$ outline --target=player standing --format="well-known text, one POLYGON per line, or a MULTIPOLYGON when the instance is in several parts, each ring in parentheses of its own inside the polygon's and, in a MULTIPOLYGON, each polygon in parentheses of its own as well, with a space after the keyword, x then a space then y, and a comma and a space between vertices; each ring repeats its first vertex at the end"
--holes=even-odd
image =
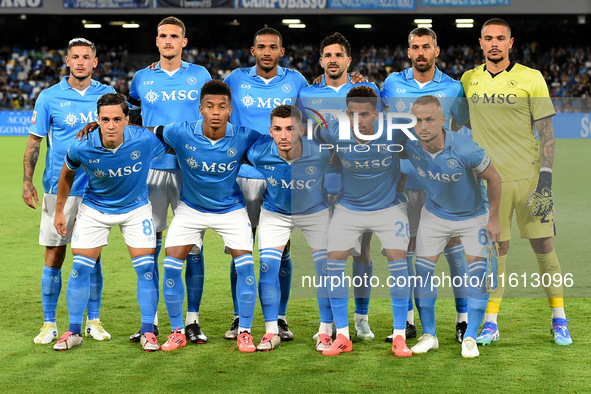
POLYGON ((414 129, 419 141, 407 141, 405 153, 423 180, 427 190, 427 201, 422 209, 417 238, 417 260, 416 264, 417 284, 415 290, 415 297, 424 333, 411 351, 417 355, 439 347, 435 326, 435 304, 438 292, 432 281, 437 261, 441 252, 452 237, 459 237, 466 250, 469 276, 460 277, 468 288, 468 310, 467 327, 462 343, 462 356, 466 358, 478 357, 479 353, 476 342, 476 335, 485 311, 488 295, 486 291, 487 280, 486 261, 490 242, 498 242, 501 229, 498 216, 501 191, 501 179, 491 160, 479 146, 467 137, 444 129, 445 119, 440 102, 435 96, 427 95, 417 99, 413 105, 412 112, 418 121, 414 129), (487 180, 488 210, 484 184, 480 179, 487 180))
MULTIPOLYGON (((408 49, 407 54, 413 66, 398 73, 393 73, 385 80, 381 93, 384 103, 389 106, 390 111, 403 113, 411 111, 414 100, 424 95, 434 95, 441 99, 447 129, 456 129, 467 121, 468 113, 467 105, 464 99, 464 93, 461 83, 453 79, 439 70, 435 63, 440 51, 437 41, 436 33, 428 28, 416 28, 409 33, 408 40, 408 49)), ((407 186, 405 193, 407 197, 407 211, 409 220, 411 237, 407 255, 407 261, 410 275, 414 275, 413 260, 416 244, 416 239, 421 210, 425 202, 425 193, 421 178, 411 169, 408 173, 407 186)), ((451 277, 463 277, 467 272, 466 260, 463 248, 458 238, 452 238, 443 252, 449 263, 451 277)), ((466 296, 467 288, 463 285, 453 288, 456 304, 456 339, 461 343, 467 324, 468 303, 466 296)), ((407 320, 407 338, 416 336, 411 290, 407 320)), ((392 335, 386 338, 387 343, 392 341, 392 335)))
MULTIPOLYGON (((106 93, 115 92, 113 88, 92 80, 92 73, 98 64, 95 44, 83 38, 74 38, 69 43, 67 49, 66 63, 70 70, 70 75, 64 78, 57 84, 41 92, 36 102, 24 157, 23 196, 24 203, 34 209, 39 202, 36 189, 33 184, 33 177, 39 154, 42 138, 47 137, 46 165, 43 177, 44 192, 39 243, 45 246, 45 264, 42 277, 42 299, 44 314, 44 324, 33 342, 37 344, 48 344, 57 338, 56 311, 62 284, 61 268, 65 258, 67 244, 71 242, 71 235, 62 236, 57 233, 53 225, 60 172, 67 149, 73 141, 75 135, 82 125, 97 118, 96 105, 98 98, 106 93)), ((103 284, 102 265, 98 255, 98 259, 90 276, 90 296, 85 334, 99 340, 107 340, 112 337, 105 331, 99 319, 103 284)), ((81 171, 76 177, 65 209, 68 220, 66 225, 69 232, 73 228, 77 212, 87 180, 86 175, 81 171)))
MULTIPOLYGON (((499 170, 503 181, 503 189, 500 207, 500 221, 502 230, 500 238, 498 268, 499 275, 504 277, 511 233, 512 218, 515 213, 521 237, 528 239, 536 257, 540 275, 561 275, 561 268, 554 248, 555 222, 551 189, 555 142, 552 121, 555 111, 544 79, 540 72, 511 61, 508 56, 514 42, 509 24, 501 19, 493 18, 484 23, 479 41, 486 60, 485 64, 465 73, 461 80, 470 103, 470 117, 474 140, 485 149, 499 170), (535 138, 535 129, 540 138, 535 138)), ((568 346, 572 343, 564 309, 563 288, 551 280, 551 285, 544 288, 552 311, 551 331, 556 344, 568 346)), ((501 282, 495 297, 490 299, 485 316, 485 322, 477 340, 481 344, 488 344, 499 339, 497 317, 504 290, 501 282)))
MULTIPOLYGON (((300 227, 311 250, 315 266, 320 278, 325 277, 327 229, 329 218, 327 201, 323 193, 323 177, 328 167, 331 155, 329 150, 320 150, 318 142, 302 137, 304 130, 302 126, 302 113, 294 106, 282 105, 272 109, 271 118, 270 136, 264 136, 248 150, 247 158, 265 177, 267 184, 264 194, 258 233, 258 240, 260 260, 259 295, 267 332, 256 349, 261 350, 272 350, 280 345, 281 340, 278 334, 278 314, 280 294, 280 288, 278 275, 282 252, 294 227, 300 227)), ((321 321, 331 327, 332 313, 328 304, 328 308, 321 308, 321 321)), ((317 292, 319 304, 328 299, 325 287, 320 286, 317 292)), ((316 349, 320 351, 324 349, 325 344, 319 339, 316 349)))
POLYGON ((182 308, 184 293, 181 275, 184 261, 194 245, 201 249, 204 232, 209 228, 219 233, 235 261, 237 276, 237 297, 239 305, 240 323, 237 344, 241 352, 252 352, 256 350, 250 332, 256 300, 256 284, 252 252, 253 236, 243 197, 236 182, 236 178, 240 164, 250 146, 262 136, 255 130, 235 126, 228 122, 232 110, 231 103, 232 94, 228 85, 218 80, 206 82, 201 90, 200 107, 203 119, 196 122, 179 122, 156 128, 156 134, 174 149, 179 160, 183 176, 183 184, 179 206, 167 234, 165 249, 163 293, 172 327, 177 328, 162 346, 161 350, 173 350, 186 345, 186 338, 183 332, 182 308))
MULTIPOLYGON (((131 83, 129 103, 136 107, 132 109, 132 123, 135 123, 140 108, 143 126, 155 126, 180 121, 195 121, 201 118, 199 108, 200 88, 212 78, 204 67, 182 61, 182 51, 189 41, 185 36, 186 31, 184 23, 176 17, 166 17, 158 24, 156 42, 160 55, 160 61, 153 67, 140 70, 134 75, 131 83)), ((176 156, 168 154, 152 161, 148 184, 156 230, 155 273, 158 282, 158 258, 162 244, 162 233, 167 227, 168 208, 175 210, 178 204, 180 191, 182 184, 182 176, 176 156)), ((192 342, 205 343, 208 339, 202 332, 199 322, 199 310, 203 292, 204 270, 203 251, 196 251, 187 257, 187 265, 185 276, 188 309, 185 322, 187 335, 192 342)), ((130 341, 139 341, 140 331, 130 337, 130 341)))
MULTIPOLYGON (((251 52, 257 62, 255 66, 237 69, 227 76, 224 80, 230 87, 232 91, 232 124, 250 128, 266 134, 270 126, 270 113, 272 109, 280 105, 288 105, 292 103, 292 98, 298 97, 302 88, 309 84, 300 72, 284 68, 278 65, 280 57, 285 53, 281 34, 275 29, 266 27, 256 32, 251 52)), ((258 225, 265 184, 265 181, 260 172, 249 165, 242 165, 239 172, 238 183, 245 199, 247 211, 254 230, 258 225)), ((291 259, 288 247, 283 253, 279 276, 281 287, 281 297, 279 309, 279 334, 282 340, 293 340, 293 334, 289 329, 286 319, 286 313, 291 285, 291 259)), ((224 337, 228 339, 235 339, 238 333, 237 329, 239 325, 236 292, 236 275, 233 262, 231 269, 231 282, 234 307, 234 321, 224 337)))
POLYGON ((162 156, 168 148, 149 130, 134 126, 128 126, 129 109, 124 96, 110 93, 103 96, 97 101, 97 108, 100 130, 92 134, 88 139, 72 142, 60 174, 54 224, 59 234, 64 237, 68 235, 67 223, 70 219, 64 211, 70 191, 75 181, 77 171, 81 166, 88 176, 88 186, 84 193, 72 235, 73 265, 67 288, 67 303, 70 322, 69 330, 63 334, 54 346, 55 350, 67 350, 82 344, 81 330, 84 312, 90 293, 90 275, 104 245, 108 245, 108 236, 112 226, 119 225, 138 277, 137 295, 142 317, 141 344, 144 351, 157 351, 159 346, 153 331, 157 304, 157 283, 153 274, 154 264, 155 232, 147 186, 149 163, 154 157, 162 156))

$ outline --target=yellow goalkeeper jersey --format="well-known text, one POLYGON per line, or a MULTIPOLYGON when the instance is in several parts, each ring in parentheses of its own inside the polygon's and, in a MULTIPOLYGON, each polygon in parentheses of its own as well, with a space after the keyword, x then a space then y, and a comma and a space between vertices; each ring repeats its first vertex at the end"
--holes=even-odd
POLYGON ((461 80, 469 105, 470 120, 474 139, 489 155, 504 181, 524 179, 537 176, 540 166, 539 142, 535 135, 535 121, 554 115, 555 111, 544 79, 540 72, 516 63, 512 63, 508 68, 494 76, 482 65, 463 74, 461 80))

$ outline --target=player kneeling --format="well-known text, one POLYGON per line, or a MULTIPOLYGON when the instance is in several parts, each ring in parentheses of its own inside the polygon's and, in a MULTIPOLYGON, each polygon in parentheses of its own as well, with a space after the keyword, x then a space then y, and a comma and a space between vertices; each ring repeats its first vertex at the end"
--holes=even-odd
POLYGON ((108 244, 108 236, 112 226, 119 225, 138 277, 137 296, 142 316, 141 344, 144 351, 159 351, 159 345, 153 332, 157 303, 157 284, 153 277, 154 265, 155 233, 150 202, 148 198, 147 179, 150 162, 153 158, 164 155, 168 148, 148 129, 128 125, 129 111, 126 100, 122 95, 110 93, 103 96, 97 101, 97 108, 100 130, 87 139, 73 142, 69 149, 60 175, 54 225, 61 236, 67 235, 64 207, 72 185, 76 171, 82 166, 88 177, 88 182, 76 220, 72 238, 73 265, 67 288, 67 304, 69 316, 69 330, 63 334, 54 346, 54 350, 66 350, 82 345, 83 340, 81 335, 83 316, 90 293, 90 274, 103 246, 108 244))

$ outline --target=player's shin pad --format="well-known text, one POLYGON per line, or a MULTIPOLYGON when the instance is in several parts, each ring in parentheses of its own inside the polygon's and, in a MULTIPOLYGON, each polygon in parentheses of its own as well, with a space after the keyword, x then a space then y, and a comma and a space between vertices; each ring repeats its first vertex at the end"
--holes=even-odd
POLYGON ((495 293, 497 289, 498 285, 498 248, 496 243, 492 243, 486 246, 489 250, 488 257, 486 261, 486 291, 491 294, 495 293))
POLYGON ((553 196, 552 192, 550 188, 543 188, 541 191, 535 190, 531 193, 526 203, 526 206, 532 206, 531 214, 534 216, 543 216, 547 215, 551 213, 553 209, 553 196))

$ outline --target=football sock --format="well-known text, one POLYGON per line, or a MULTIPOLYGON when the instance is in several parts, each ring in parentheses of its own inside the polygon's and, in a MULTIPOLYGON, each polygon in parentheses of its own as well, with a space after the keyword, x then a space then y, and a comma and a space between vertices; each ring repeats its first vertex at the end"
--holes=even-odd
POLYGON ((538 265, 538 271, 540 275, 540 280, 549 275, 550 281, 550 286, 544 286, 544 290, 548 299, 551 308, 559 308, 564 306, 562 280, 559 286, 554 285, 556 281, 552 280, 556 274, 561 275, 561 267, 556 254, 555 249, 551 252, 546 254, 539 254, 535 253, 538 265))
POLYGON ((66 299, 69 316, 69 331, 80 335, 82 328, 82 324, 85 310, 88 302, 90 290, 90 275, 97 260, 81 255, 74 255, 72 270, 67 286, 66 299))
POLYGON ((416 272, 418 277, 421 277, 417 281, 415 289, 415 300, 423 329, 423 334, 428 334, 436 336, 435 317, 435 305, 438 292, 436 287, 432 285, 431 281, 436 264, 436 262, 423 258, 418 257, 416 260, 416 272))
MULTIPOLYGON (((407 251, 406 258, 409 277, 411 277, 415 275, 413 260, 414 259, 415 251, 413 250, 411 251, 407 251)), ((413 311, 413 292, 414 288, 411 283, 411 285, 409 288, 409 299, 408 306, 409 316, 411 313, 409 312, 413 311)), ((408 322, 411 324, 414 324, 414 314, 412 314, 413 323, 408 322)))
POLYGON ((456 311, 459 313, 467 313, 468 309, 467 292, 467 285, 465 279, 467 276, 467 265, 464 248, 462 244, 458 244, 445 249, 443 253, 447 259, 450 270, 450 275, 452 278, 461 277, 460 286, 453 286, 453 290, 456 306, 456 311))
MULTIPOLYGON (((156 244, 154 256, 154 262, 157 267, 159 260, 159 256, 162 246, 162 240, 163 240, 162 236, 157 236, 156 239, 156 244)), ((156 271, 157 270, 159 269, 155 267, 156 271)))
POLYGON ((141 330, 141 334, 150 333, 154 333, 154 327, 152 323, 142 323, 141 330))
POLYGON ((99 315, 102 299, 103 279, 102 266, 100 258, 96 262, 95 266, 90 275, 90 293, 88 302, 87 307, 87 316, 88 320, 92 320, 99 319, 99 315))
POLYGON ((233 304, 235 318, 239 316, 239 308, 236 291, 237 276, 234 259, 232 259, 231 263, 230 272, 230 276, 231 292, 233 304))
POLYGON ((43 270, 41 288, 42 286, 42 302, 44 314, 44 321, 56 323, 56 312, 58 301, 62 286, 61 267, 60 269, 44 266, 43 270))
POLYGON ((506 271, 506 265, 507 255, 503 255, 498 257, 498 277, 505 276, 505 281, 499 280, 497 289, 493 295, 489 298, 489 302, 487 306, 486 313, 487 315, 492 314, 498 314, 500 306, 504 292, 504 282, 507 280, 506 271))
POLYGON ((182 317, 182 310, 185 292, 182 277, 182 272, 184 261, 173 257, 166 256, 164 262, 163 294, 171 325, 173 330, 177 327, 184 328, 184 325, 182 317))
MULTIPOLYGON (((328 290, 326 285, 329 285, 327 281, 327 276, 325 270, 327 269, 326 265, 327 259, 327 251, 324 249, 316 251, 312 254, 318 279, 317 298, 321 323, 332 324, 333 319, 329 296, 328 295, 328 290)), ((330 335, 332 333, 326 333, 330 335)))
POLYGON ((407 322, 411 325, 415 325, 414 316, 414 310, 409 310, 407 314, 407 322))
POLYGON ((282 320, 286 322, 287 322, 286 315, 278 315, 278 319, 282 320))
MULTIPOLYGON (((496 324, 497 324, 497 320, 498 314, 496 313, 492 314, 486 313, 484 319, 485 323, 490 322, 496 324)), ((490 305, 490 299, 489 302, 487 306, 488 308, 490 305)))
MULTIPOLYGON (((260 260, 260 271, 258 287, 259 293, 259 299, 265 322, 275 322, 276 326, 278 317, 279 301, 281 296, 280 285, 279 272, 282 256, 282 251, 271 248, 267 248, 259 250, 260 260)), ((268 330, 266 332, 274 332, 268 330)))
POLYGON ((401 336, 405 341, 406 339, 406 330, 398 329, 394 329, 393 332, 393 338, 398 337, 396 336, 401 336))
POLYGON ((185 326, 195 323, 199 324, 199 312, 187 312, 185 322, 185 326))
POLYGON ((486 291, 486 280, 485 276, 486 266, 486 261, 482 260, 478 260, 471 263, 468 268, 470 277, 468 292, 468 315, 467 328, 463 338, 470 337, 476 339, 478 330, 482 321, 488 301, 489 295, 486 291))
POLYGON ((251 329, 249 328, 244 327, 240 326, 239 325, 238 330, 239 334, 244 332, 248 332, 246 333, 251 334, 251 329))
POLYGON ((353 276, 355 304, 356 308, 355 313, 367 316, 368 312, 371 294, 371 290, 370 281, 373 274, 373 264, 367 265, 353 261, 353 276))
POLYGON ((394 324, 394 329, 399 330, 405 330, 406 326, 408 310, 409 282, 407 263, 406 259, 399 259, 401 260, 389 261, 388 266, 390 273, 393 278, 393 285, 390 290, 394 324))
POLYGON ((457 313, 456 318, 456 324, 462 322, 467 322, 468 320, 468 314, 467 312, 465 313, 457 313))
POLYGON ((290 250, 284 250, 281 260, 281 264, 279 272, 280 292, 279 315, 286 315, 287 308, 290 294, 291 287, 292 269, 292 262, 290 252, 290 250))
POLYGON ((561 307, 557 308, 551 308, 552 312, 552 317, 553 319, 558 318, 566 319, 565 310, 564 312, 564 307, 561 307))
MULTIPOLYGON (((332 312, 337 330, 348 328, 348 292, 347 283, 344 279, 346 263, 346 260, 335 260, 327 259, 327 268, 329 279, 327 284, 332 312)), ((346 335, 348 338, 348 330, 346 335)))
POLYGON ((321 322, 319 329, 319 333, 323 333, 328 335, 331 336, 332 334, 332 323, 329 323, 321 322))
POLYGON ((240 327, 250 329, 252 322, 255 308, 257 287, 255 276, 253 255, 249 253, 240 256, 235 259, 235 264, 237 276, 236 289, 237 298, 239 306, 239 321, 240 327))
POLYGON ((354 321, 356 322, 360 320, 367 320, 368 322, 368 315, 366 314, 361 314, 355 313, 354 317, 354 321))
MULTIPOLYGON (((159 267, 159 254, 161 250, 162 246, 162 236, 158 237, 157 235, 156 240, 156 245, 154 257, 154 274, 156 290, 157 298, 157 304, 159 301, 160 292, 159 267)), ((154 322, 155 325, 158 325, 157 318, 154 322)))
POLYGON ((188 312, 199 312, 201 300, 202 300, 204 281, 204 267, 203 248, 199 254, 189 254, 186 260, 187 264, 185 272, 185 278, 187 297, 187 307, 188 312))
POLYGON ((142 330, 144 330, 144 326, 150 326, 153 331, 153 324, 157 308, 157 296, 156 283, 153 276, 154 268, 154 255, 144 255, 132 259, 132 264, 136 272, 138 278, 137 283, 137 298, 139 305, 141 314, 142 330))
POLYGON ((349 330, 348 325, 347 327, 339 328, 337 328, 337 337, 340 334, 344 335, 347 339, 350 339, 349 330))
POLYGON ((266 332, 267 333, 279 334, 278 333, 278 327, 277 320, 273 321, 265 322, 266 332))

